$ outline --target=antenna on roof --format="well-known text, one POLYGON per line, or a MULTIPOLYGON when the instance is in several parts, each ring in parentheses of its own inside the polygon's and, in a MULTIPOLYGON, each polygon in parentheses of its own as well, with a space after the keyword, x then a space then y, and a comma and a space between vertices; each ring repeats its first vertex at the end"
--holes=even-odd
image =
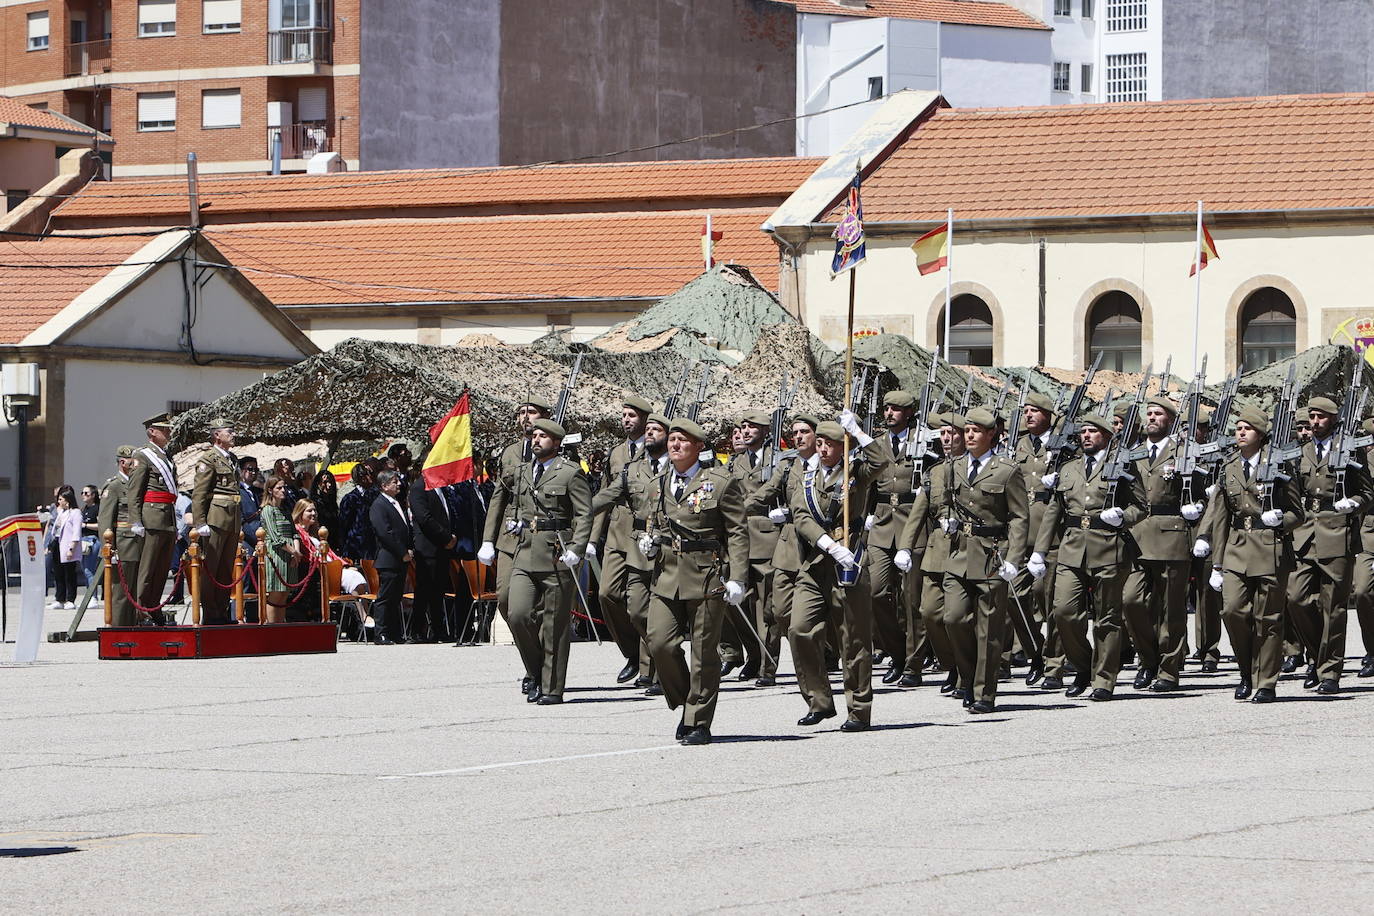
POLYGON ((187 157, 187 171, 190 218, 190 225, 197 230, 200 226, 200 208, 198 196, 198 178, 197 157, 194 152, 188 152, 187 157))

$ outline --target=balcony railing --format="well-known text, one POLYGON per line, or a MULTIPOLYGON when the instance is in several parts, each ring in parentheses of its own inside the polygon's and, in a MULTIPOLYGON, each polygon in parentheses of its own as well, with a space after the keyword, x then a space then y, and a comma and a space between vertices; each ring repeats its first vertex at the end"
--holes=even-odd
POLYGON ((268 64, 313 63, 332 63, 332 29, 293 29, 268 32, 268 64))
POLYGON ((279 127, 269 127, 267 134, 267 158, 271 160, 275 138, 280 134, 282 159, 304 159, 309 158, 317 153, 334 151, 335 133, 333 124, 325 122, 311 122, 309 123, 296 123, 279 127))
POLYGON ((111 65, 111 43, 109 39, 67 44, 66 51, 66 64, 65 77, 89 75, 95 73, 109 72, 111 65))

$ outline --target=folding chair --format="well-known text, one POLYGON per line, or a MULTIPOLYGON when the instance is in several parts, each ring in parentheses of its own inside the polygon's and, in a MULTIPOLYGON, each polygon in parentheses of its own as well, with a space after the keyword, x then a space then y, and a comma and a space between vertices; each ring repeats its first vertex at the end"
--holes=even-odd
MULTIPOLYGON (((351 608, 357 620, 358 640, 364 640, 366 636, 366 610, 362 607, 363 596, 342 591, 343 560, 335 557, 322 563, 324 574, 323 583, 327 600, 331 606, 336 603, 351 608)), ((340 636, 342 636, 344 619, 342 606, 339 616, 340 636)))
POLYGON ((463 628, 465 633, 470 622, 472 626, 472 640, 466 644, 475 645, 481 642, 490 642, 490 625, 497 608, 497 593, 495 589, 495 566, 482 566, 477 560, 452 561, 461 566, 463 575, 473 601, 463 628))

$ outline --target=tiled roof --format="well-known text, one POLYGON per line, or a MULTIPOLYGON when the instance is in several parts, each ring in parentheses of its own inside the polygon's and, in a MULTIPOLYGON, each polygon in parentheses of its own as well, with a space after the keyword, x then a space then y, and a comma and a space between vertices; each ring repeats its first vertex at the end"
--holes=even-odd
POLYGON ((83 133, 94 137, 95 131, 41 110, 35 109, 15 99, 0 95, 0 123, 9 123, 25 127, 63 131, 69 133, 83 133))
POLYGON ((51 238, 38 241, 0 241, 0 344, 16 344, 55 315, 75 298, 146 244, 148 239, 144 237, 118 238, 51 238))
POLYGON ((935 21, 948 23, 1030 29, 1049 29, 1045 23, 1009 4, 979 0, 869 0, 864 9, 842 5, 831 0, 777 0, 795 5, 799 12, 838 16, 883 17, 935 21))
POLYGON ((938 221, 953 206, 956 220, 1189 213, 1201 199, 1208 211, 1271 211, 1374 207, 1374 93, 1200 100, 1131 104, 1068 105, 1037 108, 938 110, 862 184, 866 221, 938 221))
MULTIPOLYGON (((667 161, 499 168, 362 172, 305 176, 201 177, 198 192, 207 217, 236 213, 389 210, 472 207, 516 209, 521 206, 595 204, 623 210, 631 202, 697 201, 739 199, 783 200, 819 166, 821 158, 775 158, 667 161)), ((133 220, 179 215, 187 212, 186 179, 95 182, 55 211, 55 220, 68 225, 83 219, 127 218, 133 220)))
MULTIPOLYGON (((277 305, 554 299, 660 297, 672 292, 702 272, 701 237, 704 211, 676 211, 426 219, 384 219, 215 225, 205 228, 208 239, 277 305)), ((759 228, 770 213, 768 207, 714 212, 713 228, 725 234, 715 248, 716 261, 733 261, 749 267, 766 287, 777 286, 777 248, 759 228)))

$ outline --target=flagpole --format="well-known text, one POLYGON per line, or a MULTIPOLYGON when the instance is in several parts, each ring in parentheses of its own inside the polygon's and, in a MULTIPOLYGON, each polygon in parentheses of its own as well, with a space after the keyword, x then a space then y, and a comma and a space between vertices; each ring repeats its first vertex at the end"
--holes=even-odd
POLYGON ((1201 292, 1203 225, 1203 201, 1199 199, 1197 203, 1196 222, 1196 236, 1194 266, 1195 292, 1194 318, 1193 357, 1193 373, 1196 374, 1198 368, 1199 350, 1200 302, 1201 292))
POLYGON ((705 266, 705 270, 710 270, 713 264, 712 214, 708 212, 706 215, 705 234, 706 243, 703 247, 703 258, 705 266))
POLYGON ((945 351, 944 356, 947 363, 951 362, 951 342, 950 338, 951 328, 952 274, 953 209, 949 208, 947 212, 946 243, 946 297, 944 313, 944 333, 945 351))

